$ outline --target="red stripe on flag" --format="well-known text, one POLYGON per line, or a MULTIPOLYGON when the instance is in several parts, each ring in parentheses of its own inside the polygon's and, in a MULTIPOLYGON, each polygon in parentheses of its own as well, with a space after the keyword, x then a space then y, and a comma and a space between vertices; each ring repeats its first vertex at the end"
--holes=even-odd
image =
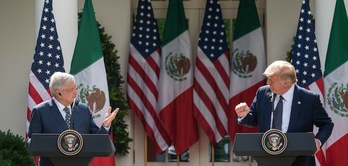
MULTIPOLYGON (((229 87, 230 81, 229 73, 226 73, 230 71, 226 71, 223 67, 224 66, 219 60, 215 60, 213 63, 216 69, 216 70, 222 78, 222 80, 223 80, 226 87, 229 87)), ((223 60, 227 60, 227 62, 229 58, 228 57, 228 52, 225 52, 219 59, 223 60)))
MULTIPOLYGON (((204 130, 214 147, 220 140, 216 140, 214 130, 216 130, 217 129, 222 138, 224 136, 228 133, 227 132, 217 114, 216 109, 213 102, 209 99, 208 95, 200 85, 195 78, 194 83, 194 89, 197 94, 202 101, 203 102, 200 104, 204 104, 209 111, 213 117, 213 119, 209 119, 211 121, 213 121, 210 123, 215 123, 216 127, 217 128, 212 128, 207 121, 208 119, 205 119, 204 116, 200 110, 195 104, 194 106, 194 114, 196 119, 204 130)), ((221 99, 224 100, 226 99, 221 99)))
MULTIPOLYGON (((150 103, 150 102, 144 93, 136 82, 130 77, 128 77, 128 81, 127 79, 128 84, 133 90, 137 95, 141 101, 144 105, 147 110, 147 111, 153 118, 158 116, 157 115, 155 109, 150 103)), ((134 104, 134 108, 136 108, 140 111, 138 107, 135 105, 134 104)), ((133 101, 135 99, 130 98, 128 99, 133 101)), ((133 108, 132 106, 131 108, 133 108)))
MULTIPOLYGON (((34 100, 36 104, 43 102, 43 100, 40 95, 37 91, 35 87, 33 86, 31 82, 29 82, 29 94, 33 100, 34 100)), ((50 91, 46 92, 49 93, 49 92, 50 91)))
MULTIPOLYGON (((218 102, 219 102, 224 110, 227 110, 228 106, 228 104, 224 96, 222 90, 221 92, 220 86, 224 86, 222 85, 218 85, 218 84, 215 80, 214 75, 213 77, 205 66, 201 61, 200 59, 197 59, 196 64, 197 69, 200 70, 201 73, 203 73, 204 78, 208 83, 214 91, 218 102)), ((225 77, 224 82, 226 87, 230 86, 229 85, 229 78, 227 77, 225 77)), ((224 72, 226 71, 219 71, 217 68, 218 73, 225 73, 226 75, 228 74, 224 72)), ((206 102, 213 102, 209 100, 209 98, 205 98, 208 100, 203 100, 206 102)), ((199 82, 196 82, 197 83, 193 85, 199 85, 199 82)), ((204 90, 204 86, 202 90, 203 92, 204 90)), ((214 107, 213 103, 212 106, 213 107, 214 107)), ((214 65, 217 66, 219 65, 214 65)), ((216 62, 215 60, 214 62, 216 62)), ((196 79, 194 80, 196 81, 196 79)), ((228 89, 227 87, 226 89, 228 89)), ((200 94, 199 92, 198 94, 200 94)))
POLYGON ((230 71, 228 52, 228 45, 226 41, 226 36, 223 19, 221 12, 221 8, 219 0, 215 1, 207 1, 205 9, 204 17, 199 37, 197 58, 195 67, 194 82, 194 112, 196 119, 207 135, 210 140, 210 142, 214 147, 228 132, 228 118, 227 113, 229 109, 229 105, 230 71))
POLYGON ((315 82, 317 85, 321 93, 321 95, 324 94, 324 88, 323 79, 321 76, 321 78, 315 81, 315 82))
MULTIPOLYGON (((149 88, 156 98, 157 101, 157 96, 158 92, 156 86, 151 80, 145 71, 143 67, 139 65, 132 55, 130 55, 129 58, 129 63, 136 72, 137 75, 141 76, 141 77, 148 88, 149 88)), ((147 65, 145 66, 149 66, 154 69, 157 70, 158 67, 154 67, 151 65, 147 65)), ((141 91, 142 91, 140 87, 138 90, 141 91)), ((153 59, 151 58, 146 58, 149 59, 153 59)), ((156 66, 158 65, 156 64, 155 64, 156 66)), ((157 76, 159 75, 157 74, 156 74, 157 76)))
POLYGON ((164 150, 158 145, 158 143, 162 144, 163 143, 157 141, 154 132, 159 132, 160 134, 163 138, 166 144, 170 145, 170 140, 158 117, 154 107, 150 104, 150 102, 146 96, 136 82, 130 77, 128 77, 128 82, 129 88, 133 89, 133 90, 141 100, 142 105, 146 108, 139 108, 132 98, 128 95, 128 100, 130 107, 135 113, 144 126, 146 132, 152 142, 154 143, 156 152, 161 154, 164 150), (152 122, 148 122, 145 118, 144 116, 148 116, 149 114, 154 122, 155 123, 151 125, 152 122), (152 127, 150 126, 155 125, 156 131, 153 131, 152 127))
POLYGON ((318 163, 321 165, 319 166, 326 166, 325 155, 324 157, 323 151, 321 148, 315 155, 316 158, 318 163))
MULTIPOLYGON (((153 72, 157 75, 157 78, 159 78, 160 68, 158 63, 156 62, 160 60, 153 59, 153 56, 149 56, 146 58, 145 59, 148 65, 152 68, 153 72)), ((156 52, 151 54, 155 54, 155 53, 159 55, 160 55, 160 48, 159 48, 155 51, 156 52)))
POLYGON ((165 107, 161 110, 159 114, 160 118, 172 140, 177 155, 181 155, 184 152, 189 149, 191 145, 192 145, 198 141, 198 132, 197 123, 193 116, 193 102, 192 100, 193 88, 189 88, 179 95, 171 102, 165 107), (190 103, 189 105, 185 105, 181 103, 190 103))
MULTIPOLYGON (((229 84, 229 73, 225 69, 221 63, 221 61, 228 60, 226 54, 221 55, 218 59, 212 62, 207 58, 204 52, 200 52, 196 61, 196 68, 194 82, 194 104, 195 102, 194 110, 194 114, 197 121, 201 126, 207 135, 211 143, 214 147, 227 133, 227 128, 228 124, 227 119, 220 119, 221 116, 227 117, 228 113, 228 108, 229 84), (213 65, 215 67, 210 67, 213 65)), ((229 65, 226 62, 225 67, 229 65)))
POLYGON ((28 106, 27 109, 27 118, 28 122, 30 122, 31 116, 32 109, 31 111, 28 106))
POLYGON ((348 148, 345 147, 348 147, 348 134, 346 134, 331 145, 326 151, 326 165, 331 166, 347 166, 348 160, 347 153, 348 155, 348 148))
MULTIPOLYGON (((163 138, 165 142, 160 142, 156 140, 155 132, 154 132, 149 124, 144 117, 144 114, 138 109, 133 109, 133 110, 142 124, 143 124, 145 130, 149 138, 153 144, 155 151, 159 154, 163 152, 165 150, 161 148, 159 144, 165 144, 170 145, 171 141, 170 143, 169 135, 167 138, 166 136, 167 134, 163 128, 161 124, 156 124, 159 123, 160 123, 158 119, 159 118, 154 118, 156 126, 156 127, 160 129, 157 130, 163 138)), ((136 107, 135 103, 131 100, 129 100, 129 104, 133 107, 136 108, 136 107)))

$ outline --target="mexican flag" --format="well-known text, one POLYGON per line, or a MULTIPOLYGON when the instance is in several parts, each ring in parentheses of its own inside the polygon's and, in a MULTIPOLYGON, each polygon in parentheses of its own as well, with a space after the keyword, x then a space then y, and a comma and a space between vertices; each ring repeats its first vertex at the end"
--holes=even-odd
POLYGON ((160 118, 166 130, 170 137, 176 153, 179 155, 189 149, 189 147, 198 141, 198 136, 197 123, 193 115, 193 70, 191 46, 185 14, 182 0, 170 0, 168 8, 163 38, 163 42, 161 58, 161 65, 159 83, 159 94, 158 101, 159 99, 158 109, 160 118))
MULTIPOLYGON (((86 103, 89 107, 93 115, 94 120, 98 126, 101 126, 105 115, 110 105, 109 101, 108 84, 107 86, 106 74, 102 49, 99 36, 98 29, 93 7, 91 0, 86 0, 84 6, 83 12, 80 24, 79 31, 71 65, 70 73, 75 76, 78 93, 79 98, 81 102, 86 103)), ((115 165, 115 160, 114 155, 110 157, 99 157, 95 158, 91 164, 91 166, 96 165, 115 165)))
POLYGON ((325 64, 324 80, 325 98, 326 101, 325 108, 328 114, 333 120, 334 126, 332 134, 323 146, 323 150, 326 155, 326 163, 320 165, 335 166, 342 166, 347 165, 348 161, 347 155, 348 153, 348 79, 347 75, 348 67, 348 20, 344 2, 343 0, 337 0, 335 9, 328 46, 325 64))
POLYGON ((266 60, 264 48, 264 40, 256 7, 254 0, 240 0, 239 5, 233 36, 231 66, 230 83, 230 111, 231 115, 229 117, 229 133, 233 141, 236 132, 256 132, 258 128, 249 128, 237 125, 237 116, 234 109, 236 105, 242 102, 246 102, 250 106, 258 88, 267 82, 263 73, 266 67, 266 60))

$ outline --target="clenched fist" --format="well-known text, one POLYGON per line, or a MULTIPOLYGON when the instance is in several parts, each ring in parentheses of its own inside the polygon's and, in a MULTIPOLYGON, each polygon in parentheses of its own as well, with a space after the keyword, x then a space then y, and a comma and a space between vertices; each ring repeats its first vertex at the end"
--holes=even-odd
POLYGON ((237 114, 239 118, 243 118, 244 117, 250 112, 250 108, 248 106, 245 102, 243 102, 241 103, 237 105, 236 105, 235 109, 236 113, 237 114))

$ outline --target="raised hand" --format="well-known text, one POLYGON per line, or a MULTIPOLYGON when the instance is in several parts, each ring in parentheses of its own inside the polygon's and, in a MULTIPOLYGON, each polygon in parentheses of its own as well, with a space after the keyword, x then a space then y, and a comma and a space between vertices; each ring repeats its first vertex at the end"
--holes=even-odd
POLYGON ((108 110, 108 111, 105 115, 103 123, 105 127, 109 127, 114 119, 115 119, 116 116, 119 111, 119 108, 117 108, 112 112, 111 113, 112 108, 110 106, 108 110))

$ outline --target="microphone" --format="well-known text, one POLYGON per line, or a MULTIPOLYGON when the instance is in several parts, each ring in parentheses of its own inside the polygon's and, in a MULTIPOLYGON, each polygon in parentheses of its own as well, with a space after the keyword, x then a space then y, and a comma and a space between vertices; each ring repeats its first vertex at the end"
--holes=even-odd
POLYGON ((80 101, 77 97, 72 104, 71 107, 78 106, 80 101))
POLYGON ((274 94, 271 92, 267 92, 267 95, 266 93, 268 100, 269 98, 269 101, 273 103, 274 101, 274 94))
POLYGON ((70 125, 70 129, 73 129, 74 127, 74 118, 73 120, 74 111, 75 107, 79 105, 80 100, 79 99, 75 99, 73 103, 71 105, 71 112, 70 125))
POLYGON ((267 95, 267 97, 271 103, 271 111, 272 115, 271 128, 272 130, 274 127, 274 116, 275 112, 274 105, 274 100, 275 96, 272 92, 268 92, 267 95))

